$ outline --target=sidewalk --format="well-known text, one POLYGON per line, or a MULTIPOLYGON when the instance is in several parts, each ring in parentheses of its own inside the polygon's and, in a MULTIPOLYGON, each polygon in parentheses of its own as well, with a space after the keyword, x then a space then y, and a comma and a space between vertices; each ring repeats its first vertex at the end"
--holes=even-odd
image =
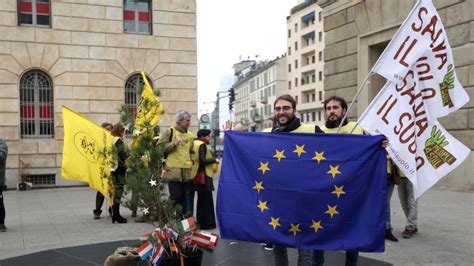
MULTIPOLYGON (((87 187, 71 188, 41 189, 27 191, 5 191, 4 195, 7 212, 6 225, 9 231, 0 233, 0 265, 7 265, 1 260, 42 251, 124 240, 135 240, 152 229, 151 225, 134 223, 129 210, 122 208, 121 212, 130 222, 126 224, 112 224, 110 217, 97 220, 92 220, 92 211, 95 199, 95 191, 87 187)), ((386 263, 398 265, 474 265, 474 193, 439 190, 431 190, 424 195, 419 203, 419 233, 413 239, 403 239, 400 235, 404 227, 404 217, 395 191, 392 200, 392 223, 395 228, 395 235, 399 238, 400 242, 386 242, 386 253, 361 253, 362 258, 359 265, 381 265, 386 263)), ((248 254, 252 253, 252 265, 272 265, 271 252, 264 251, 259 244, 241 243, 230 245, 230 241, 222 241, 214 254, 205 254, 205 265, 244 265, 235 257, 240 256, 244 259, 249 259, 248 254)), ((335 265, 342 261, 342 253, 332 252, 327 255, 327 265, 335 265)), ((295 251, 290 251, 290 257, 296 257, 295 251)), ((99 265, 102 263, 96 262, 90 265, 99 265)), ((110 254, 103 254, 104 258, 110 254)))

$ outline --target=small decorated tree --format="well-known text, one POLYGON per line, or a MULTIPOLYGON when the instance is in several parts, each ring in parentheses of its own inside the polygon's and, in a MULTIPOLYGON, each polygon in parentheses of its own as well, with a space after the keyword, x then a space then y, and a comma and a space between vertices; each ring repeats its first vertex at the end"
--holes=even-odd
POLYGON ((195 232, 196 227, 192 217, 187 219, 183 216, 181 207, 170 200, 166 188, 167 181, 163 177, 164 148, 156 143, 158 138, 154 132, 159 132, 158 121, 164 111, 158 98, 149 85, 144 74, 142 73, 145 83, 135 119, 130 108, 126 106, 121 107, 121 120, 125 127, 133 131, 132 141, 130 151, 130 157, 126 160, 127 170, 126 184, 125 191, 131 196, 125 204, 133 210, 142 209, 145 220, 157 228, 142 238, 142 245, 136 250, 143 259, 151 257, 152 263, 167 258, 177 258, 181 260, 194 254, 199 253, 198 248, 209 251, 213 250, 218 240, 218 235, 201 232, 195 232))

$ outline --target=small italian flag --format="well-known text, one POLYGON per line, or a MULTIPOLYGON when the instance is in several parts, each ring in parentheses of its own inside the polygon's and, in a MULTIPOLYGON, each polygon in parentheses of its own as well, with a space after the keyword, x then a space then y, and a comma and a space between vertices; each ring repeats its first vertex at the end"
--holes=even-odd
POLYGON ((186 232, 194 230, 196 227, 196 225, 193 217, 192 217, 185 219, 180 222, 177 223, 177 227, 181 230, 185 231, 186 232))

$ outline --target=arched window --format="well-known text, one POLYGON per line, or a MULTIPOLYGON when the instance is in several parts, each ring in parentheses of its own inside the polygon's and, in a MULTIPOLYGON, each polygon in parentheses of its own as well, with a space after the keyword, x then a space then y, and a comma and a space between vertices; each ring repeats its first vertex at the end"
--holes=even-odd
MULTIPOLYGON (((144 83, 143 79, 140 73, 138 73, 130 76, 127 80, 125 84, 125 104, 131 109, 133 117, 135 118, 137 106, 138 101, 139 103, 141 93, 143 89, 144 83)), ((153 85, 151 79, 147 76, 146 76, 151 87, 153 88, 153 85)))
POLYGON ((22 75, 20 82, 20 116, 21 138, 54 138, 54 106, 52 81, 46 73, 40 70, 31 70, 22 75))

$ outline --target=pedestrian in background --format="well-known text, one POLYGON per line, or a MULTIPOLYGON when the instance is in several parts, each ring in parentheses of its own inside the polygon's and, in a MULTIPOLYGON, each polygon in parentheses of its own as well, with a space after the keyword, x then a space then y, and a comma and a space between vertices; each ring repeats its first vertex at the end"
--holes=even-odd
POLYGON ((125 133, 125 129, 122 124, 118 123, 113 126, 111 133, 113 137, 113 143, 116 149, 116 164, 117 162, 116 168, 111 173, 114 186, 114 202, 112 206, 112 223, 118 222, 119 223, 127 223, 127 219, 120 215, 120 205, 125 183, 125 176, 127 168, 126 169, 125 161, 129 155, 128 151, 123 139, 125 133))
MULTIPOLYGON (((102 212, 101 208, 102 208, 104 201, 105 198, 103 194, 98 191, 97 190, 96 197, 96 207, 93 211, 94 217, 94 219, 100 219, 100 216, 102 212)), ((112 131, 113 126, 111 123, 105 122, 100 126, 110 131, 112 131)), ((111 210, 109 207, 109 212, 111 215, 111 210)))
POLYGON ((8 231, 5 225, 5 218, 6 214, 3 197, 3 192, 5 185, 5 180, 6 162, 8 151, 8 147, 6 143, 3 139, 0 138, 0 232, 4 232, 8 231))
POLYGON ((211 131, 208 129, 200 129, 197 133, 197 137, 194 141, 194 163, 191 176, 194 177, 194 186, 197 193, 197 205, 196 212, 197 219, 200 229, 207 230, 216 229, 216 224, 215 214, 212 191, 214 190, 213 180, 212 178, 215 174, 213 166, 220 161, 213 157, 210 150, 207 145, 208 145, 211 137, 211 131))
POLYGON ((398 188, 399 199, 407 221, 405 229, 402 233, 402 238, 410 238, 414 236, 418 232, 417 225, 417 212, 418 202, 419 201, 415 200, 413 185, 410 180, 401 173, 401 179, 398 188))

